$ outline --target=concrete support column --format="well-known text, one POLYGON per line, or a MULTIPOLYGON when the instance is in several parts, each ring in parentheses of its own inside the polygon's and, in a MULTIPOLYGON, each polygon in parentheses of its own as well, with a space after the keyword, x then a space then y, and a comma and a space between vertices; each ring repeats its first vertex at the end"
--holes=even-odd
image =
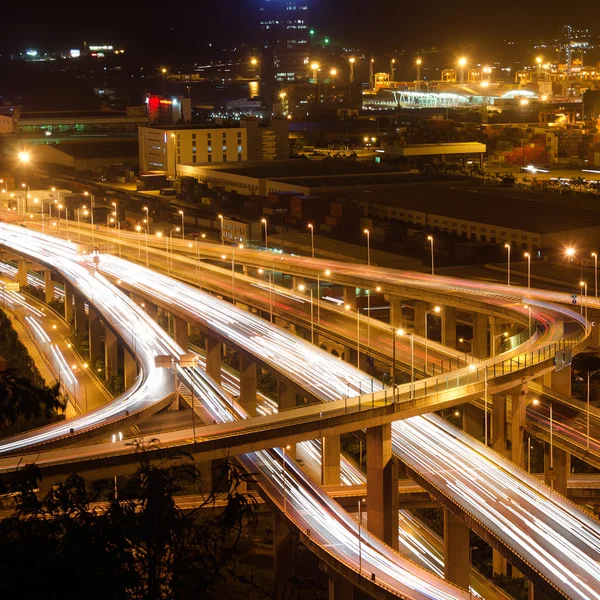
MULTIPOLYGON (((282 411, 296 407, 296 391, 292 388, 280 380, 278 380, 278 410, 282 411)), ((290 444, 290 448, 285 450, 287 455, 295 459, 296 457, 296 444, 290 444)))
POLYGON ((492 448, 497 452, 503 456, 506 456, 506 397, 502 394, 496 394, 492 396, 492 425, 491 432, 492 448))
POLYGON ((394 549, 398 549, 398 471, 397 464, 392 454, 391 425, 387 424, 368 428, 366 432, 367 454, 367 521, 369 531, 394 549))
POLYGON ((221 364, 222 346, 220 341, 209 335, 205 335, 205 347, 206 369, 207 374, 217 383, 221 384, 221 364))
POLYGON ((54 294, 55 290, 54 286, 54 282, 52 279, 52 274, 51 270, 47 269, 44 272, 44 283, 45 301, 47 304, 54 300, 54 294))
POLYGON ((428 308, 428 302, 420 301, 414 300, 414 333, 419 336, 426 336, 425 323, 425 319, 428 308))
POLYGON ((154 304, 153 303, 146 300, 145 302, 144 300, 144 307, 147 314, 151 317, 153 321, 157 321, 158 317, 158 307, 154 304))
POLYGON ((105 377, 108 382, 111 379, 118 376, 118 341, 116 336, 109 327, 105 326, 105 377))
POLYGON ((467 403, 462 406, 462 427, 465 432, 480 441, 484 439, 485 435, 484 426, 484 419, 486 416, 483 410, 473 404, 467 403))
POLYGON ((499 552, 493 548, 492 553, 492 569, 493 575, 502 575, 506 576, 508 569, 508 562, 506 558, 499 552))
POLYGON ((340 435, 330 435, 322 438, 321 485, 340 485, 340 435))
POLYGON ((528 388, 528 384, 524 383, 511 391, 511 444, 512 448, 511 453, 511 460, 518 466, 523 469, 526 467, 525 462, 525 436, 526 414, 526 403, 528 388))
POLYGON ((341 575, 331 569, 328 570, 329 576, 329 600, 353 600, 354 596, 354 587, 351 582, 346 579, 341 575))
POLYGON ((242 354, 240 357, 240 403, 251 416, 255 416, 257 407, 257 371, 256 364, 249 358, 242 354))
POLYGON ((442 314, 442 344, 454 348, 456 347, 456 342, 457 338, 456 331, 456 308, 454 307, 444 306, 442 314))
POLYGON ((293 534, 287 525, 285 521, 276 514, 273 514, 273 548, 274 598, 281 600, 292 599, 294 568, 294 543, 293 534))
POLYGON ((529 594, 528 596, 529 600, 551 600, 551 597, 547 593, 542 590, 531 581, 529 581, 529 594))
POLYGON ((353 309, 356 308, 356 287, 351 287, 345 286, 343 289, 343 295, 344 305, 349 304, 353 309))
POLYGON ((83 296, 76 292, 74 295, 75 301, 74 319, 75 325, 75 329, 78 334, 82 335, 86 333, 86 325, 85 302, 83 296))
POLYGON ((449 581, 465 589, 469 589, 470 579, 470 531, 468 526, 451 512, 444 508, 444 577, 449 581))
POLYGON ((89 325, 88 329, 89 351, 89 359, 92 364, 101 357, 101 346, 102 326, 100 316, 97 311, 90 307, 89 312, 89 325))
POLYGON ((130 388, 133 384, 137 376, 137 365, 134 357, 126 348, 123 353, 124 357, 124 385, 125 389, 130 388))
POLYGON ((303 280, 301 277, 293 276, 291 278, 292 284, 292 288, 293 290, 298 291, 299 286, 303 284, 303 280))
POLYGON ((28 273, 27 265, 27 261, 24 259, 18 259, 17 265, 18 265, 16 276, 16 281, 21 288, 27 286, 28 282, 27 281, 27 271, 28 273))
POLYGON ((390 325, 395 328, 401 328, 405 327, 405 324, 402 311, 402 299, 397 297, 390 296, 386 296, 385 299, 389 301, 390 307, 390 325))
POLYGON ((554 391, 559 392, 566 395, 571 395, 571 365, 569 365, 564 367, 558 371, 552 371, 551 376, 551 386, 554 391))
POLYGON ((188 327, 188 323, 183 319, 179 317, 174 315, 173 317, 174 323, 173 332, 173 336, 176 343, 182 348, 185 353, 187 353, 189 345, 188 327))
POLYGON ((65 319, 68 323, 72 323, 74 318, 73 306, 74 288, 69 282, 65 282, 64 289, 65 292, 64 297, 64 307, 65 319))
POLYGON ((482 313, 473 313, 473 333, 472 350, 474 358, 484 358, 488 356, 488 316, 482 313))
POLYGON ((553 463, 551 468, 550 453, 550 444, 545 442, 544 449, 545 483, 558 493, 566 497, 567 495, 567 480, 570 462, 568 453, 554 446, 553 449, 553 463))

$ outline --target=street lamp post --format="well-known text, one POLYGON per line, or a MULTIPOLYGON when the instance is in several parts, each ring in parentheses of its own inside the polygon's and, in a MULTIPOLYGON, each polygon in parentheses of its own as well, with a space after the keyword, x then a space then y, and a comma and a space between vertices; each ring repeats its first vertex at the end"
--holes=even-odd
MULTIPOLYGON (((269 272, 268 276, 269 284, 269 297, 270 317, 270 321, 272 324, 273 320, 273 289, 272 276, 273 276, 272 272, 269 272)), ((262 275, 263 273, 264 275, 264 269, 260 268, 259 270, 258 268, 258 274, 262 275)))
POLYGON ((528 267, 528 292, 530 292, 531 288, 531 256, 529 252, 525 252, 523 256, 527 259, 528 267))
MULTIPOLYGON (((312 288, 309 288, 310 296, 310 314, 311 336, 311 344, 314 344, 314 323, 313 292, 312 288)), ((303 293, 306 289, 306 285, 302 284, 297 288, 303 293)))
POLYGON ((313 260, 315 257, 314 236, 314 227, 312 223, 308 223, 307 227, 310 231, 311 235, 311 254, 313 260))
POLYGON ((598 256, 596 252, 592 252, 591 255, 594 259, 595 284, 595 296, 597 300, 598 298, 598 256))
MULTIPOLYGON (((317 322, 320 327, 320 283, 321 273, 318 273, 317 278, 317 322)), ((331 272, 328 268, 323 274, 328 277, 331 275, 331 272)))
MULTIPOLYGON (((553 454, 553 405, 551 400, 549 403, 550 428, 550 468, 553 472, 554 467, 553 454)), ((534 399, 532 403, 536 406, 540 405, 540 399, 534 399)), ((551 482, 552 483, 551 487, 554 488, 554 479, 552 479, 551 482)))
POLYGON ((508 337, 508 332, 503 332, 499 334, 492 337, 492 352, 494 356, 496 354, 495 349, 495 343, 497 339, 504 337, 508 337))
POLYGON ((405 332, 401 329, 397 331, 399 331, 399 335, 405 335, 410 337, 410 342, 411 364, 411 373, 410 394, 410 399, 413 400, 414 398, 414 335, 411 333, 405 332))
POLYGON ((508 276, 507 282, 509 287, 511 285, 510 280, 511 259, 511 244, 507 243, 506 242, 504 246, 507 250, 507 254, 508 258, 507 262, 508 266, 508 272, 507 278, 508 276))
POLYGON ((371 262, 370 241, 370 230, 365 228, 363 232, 366 236, 367 242, 367 262, 369 267, 371 266, 371 262))
POLYGON ((135 229, 138 234, 138 260, 141 260, 141 241, 140 234, 142 227, 138 224, 135 228, 135 229))
POLYGON ((587 403, 586 426, 587 433, 586 438, 587 438, 586 447, 589 452, 590 448, 590 381, 592 376, 600 371, 600 368, 591 372, 589 370, 587 373, 587 403))
POLYGON ((92 233, 92 246, 96 245, 95 244, 94 235, 94 217, 93 213, 94 205, 94 195, 89 193, 88 191, 84 191, 84 196, 90 196, 90 208, 89 210, 90 218, 92 233))
POLYGON ((268 250, 268 233, 267 229, 268 225, 266 218, 262 218, 261 221, 264 227, 265 239, 265 249, 268 250))
MULTIPOLYGON (((236 246, 234 245, 232 248, 232 258, 231 263, 232 267, 232 302, 235 307, 235 250, 236 246)), ((244 245, 240 243, 237 247, 241 249, 244 249, 244 245)))
POLYGON ((351 84, 354 83, 354 65, 356 60, 353 56, 349 58, 350 72, 349 78, 351 84))
POLYGON ((434 240, 433 236, 429 235, 426 239, 430 242, 431 254, 431 274, 434 275, 434 240))
POLYGON ((358 500, 358 543, 359 565, 359 575, 362 574, 362 552, 361 554, 362 546, 362 533, 361 529, 362 525, 362 505, 365 501, 364 497, 363 499, 358 500))
POLYGON ((428 314, 440 314, 441 310, 441 306, 436 306, 431 310, 426 312, 424 318, 424 323, 425 329, 424 334, 425 358, 424 369, 426 376, 427 374, 428 348, 428 314))
POLYGON ((221 244, 224 245, 223 227, 224 223, 223 224, 224 218, 222 214, 219 214, 218 217, 220 221, 220 234, 221 244))
POLYGON ((584 304, 581 304, 580 309, 581 307, 581 314, 583 314, 583 307, 585 303, 585 318, 587 322, 588 312, 587 291, 587 282, 583 281, 580 281, 580 286, 584 292, 584 304))
POLYGON ((283 455, 282 466, 282 477, 283 497, 283 501, 284 515, 287 511, 286 490, 286 467, 285 462, 286 450, 288 450, 292 447, 289 445, 282 447, 283 452, 282 457, 283 455))
POLYGON ((185 238, 185 229, 184 216, 184 212, 183 210, 179 210, 178 213, 181 217, 181 237, 183 241, 185 238))
POLYGON ((170 256, 169 253, 167 257, 168 263, 168 272, 170 275, 170 270, 172 267, 173 245, 173 233, 178 232, 180 231, 180 227, 176 227, 170 231, 169 237, 170 239, 170 256))

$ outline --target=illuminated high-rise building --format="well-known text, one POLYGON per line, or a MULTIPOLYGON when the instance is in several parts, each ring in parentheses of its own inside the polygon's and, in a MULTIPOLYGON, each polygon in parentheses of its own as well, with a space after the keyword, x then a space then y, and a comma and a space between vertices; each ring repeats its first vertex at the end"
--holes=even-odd
POLYGON ((310 35, 309 30, 310 0, 260 0, 259 12, 260 16, 260 25, 262 32, 262 62, 261 67, 262 81, 266 94, 272 96, 275 90, 275 82, 284 83, 305 80, 308 75, 306 61, 310 54, 310 35))

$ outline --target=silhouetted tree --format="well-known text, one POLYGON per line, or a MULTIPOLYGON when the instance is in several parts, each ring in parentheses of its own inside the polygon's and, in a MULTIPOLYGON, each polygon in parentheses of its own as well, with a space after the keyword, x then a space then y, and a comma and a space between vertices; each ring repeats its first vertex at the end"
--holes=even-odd
POLYGON ((101 485, 90 488, 82 477, 74 474, 40 500, 35 493, 41 475, 35 466, 29 466, 18 473, 11 485, 8 501, 15 503, 15 515, 0 521, 0 598, 52 599, 179 600, 212 598, 214 587, 236 579, 236 553, 242 535, 255 519, 256 503, 253 497, 240 490, 241 483, 251 481, 251 477, 231 462, 221 473, 226 482, 224 507, 221 511, 203 510, 214 505, 215 492, 201 493, 201 474, 188 457, 181 455, 140 447, 138 451, 140 466, 121 492, 125 498, 96 503, 106 491, 101 485), (176 496, 191 491, 199 495, 198 507, 185 512, 176 505, 176 496), (166 462, 173 459, 182 464, 171 466, 166 462))

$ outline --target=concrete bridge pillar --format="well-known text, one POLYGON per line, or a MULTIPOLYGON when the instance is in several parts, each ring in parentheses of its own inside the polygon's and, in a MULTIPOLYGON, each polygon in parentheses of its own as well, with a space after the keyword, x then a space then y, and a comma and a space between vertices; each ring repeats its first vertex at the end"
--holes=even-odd
POLYGON ((340 435, 330 435, 322 438, 321 485, 340 485, 340 435))
POLYGON ((74 287, 69 283, 65 281, 64 290, 65 291, 64 298, 64 309, 65 319, 68 323, 72 324, 74 317, 73 307, 74 291, 74 287))
POLYGON ((257 412, 257 372, 256 363, 241 353, 240 358, 240 403, 251 416, 256 416, 257 412))
POLYGON ((340 574, 331 569, 328 570, 329 576, 329 600, 353 600, 354 596, 354 587, 351 582, 346 579, 340 574))
POLYGON ((502 575, 506 576, 508 571, 508 562, 506 558, 499 552, 493 548, 492 553, 492 569, 493 575, 502 575))
POLYGON ((206 370, 207 373, 216 383, 221 384, 221 367, 222 345, 220 341, 209 335, 205 335, 205 348, 206 370))
POLYGON ((492 448, 497 452, 503 456, 506 456, 506 399, 505 394, 496 394, 492 396, 492 425, 491 432, 492 448))
POLYGON ((425 337, 426 333, 425 320, 429 304, 427 302, 415 300, 414 305, 413 322, 415 335, 421 336, 425 337))
POLYGON ((447 509, 444 509, 444 578, 453 583, 465 589, 469 589, 470 579, 470 531, 468 526, 451 512, 447 509))
POLYGON ((526 467, 525 462, 525 433, 528 384, 525 382, 521 385, 511 390, 511 455, 511 460, 518 466, 523 469, 526 467))
POLYGON ((55 290, 54 286, 54 282, 52 279, 52 272, 48 269, 44 269, 44 282, 45 302, 48 304, 54 300, 54 294, 55 290))
POLYGON ((294 556, 294 542, 293 533, 289 528, 285 520, 274 513, 273 518, 273 550, 274 598, 281 600, 287 600, 293 598, 294 556))
POLYGON ((111 329, 105 325, 105 369, 105 378, 108 382, 114 377, 118 377, 118 339, 111 329))
POLYGON ((566 497, 567 495, 567 480, 570 462, 568 453, 554 446, 553 449, 553 461, 550 460, 550 444, 545 442, 544 450, 545 483, 558 493, 566 497))
POLYGON ((28 269, 27 268, 27 260, 19 258, 17 262, 17 266, 16 281, 19 284, 20 288, 26 287, 28 285, 27 278, 28 269))
POLYGON ((173 332, 173 336, 176 343, 183 349, 184 353, 187 353, 189 345, 188 326, 187 321, 179 317, 174 315, 173 318, 174 323, 173 332))
POLYGON ((402 307, 403 303, 401 298, 396 297, 392 296, 385 296, 385 299, 389 301, 390 307, 390 325, 396 329, 405 327, 405 320, 403 316, 402 307))
POLYGON ((394 549, 398 550, 398 466, 392 454, 391 424, 387 424, 368 428, 366 432, 367 454, 367 518, 368 530, 394 549))
POLYGON ((465 432, 480 441, 484 439, 485 435, 484 428, 484 420, 487 416, 482 409, 470 403, 465 403, 462 408, 462 427, 465 432))
MULTIPOLYGON (((124 357, 124 385, 125 389, 130 388, 133 384, 137 376, 137 364, 133 354, 131 354, 129 350, 125 349, 123 353, 124 357)), ((178 395, 176 397, 178 403, 178 395)))
POLYGON ((571 365, 569 365, 564 367, 558 371, 552 371, 551 376, 551 386, 554 391, 571 396, 571 365))
POLYGON ((89 325, 88 329, 89 351, 89 361, 93 364, 99 359, 101 358, 102 351, 101 347, 102 327, 100 316, 98 312, 91 307, 89 309, 89 325))
POLYGON ((472 353, 475 358, 484 358, 488 356, 488 316, 482 313, 473 313, 473 330, 472 353))
POLYGON ((154 322, 158 320, 158 307, 154 304, 148 300, 144 301, 144 307, 146 312, 154 322))
MULTIPOLYGON (((296 407, 296 391, 281 380, 278 380, 278 410, 281 411, 291 409, 296 407)), ((286 454, 295 459, 296 455, 296 444, 290 444, 290 448, 286 449, 286 454)))
POLYGON ((343 295, 344 305, 350 305, 352 309, 356 309, 356 288, 352 287, 344 286, 343 291, 343 295))
POLYGON ((74 297, 75 301, 74 317, 75 315, 75 328, 76 332, 80 335, 84 335, 86 332, 86 322, 85 305, 85 301, 82 295, 75 291, 74 297))
POLYGON ((455 348, 457 339, 456 330, 456 308, 454 307, 444 306, 442 314, 442 344, 449 347, 455 348))

